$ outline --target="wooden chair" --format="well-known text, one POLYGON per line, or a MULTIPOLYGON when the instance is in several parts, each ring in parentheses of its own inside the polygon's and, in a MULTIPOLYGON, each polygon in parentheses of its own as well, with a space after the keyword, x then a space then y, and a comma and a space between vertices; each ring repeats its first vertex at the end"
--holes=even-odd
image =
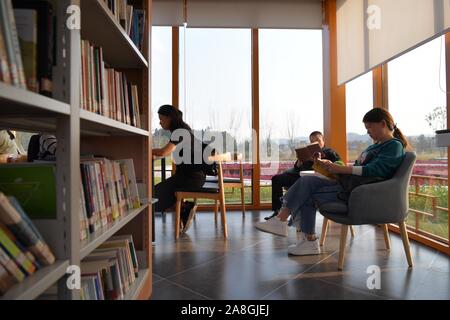
MULTIPOLYGON (((227 188, 240 189, 241 195, 241 203, 242 213, 245 214, 245 190, 244 177, 243 158, 242 154, 232 154, 230 162, 238 162, 239 166, 240 178, 223 178, 224 188, 227 189, 227 188)), ((214 211, 215 217, 216 222, 217 220, 219 206, 219 202, 215 200, 215 209, 214 211)), ((217 183, 218 181, 217 177, 207 177, 207 182, 212 183, 217 183)))
POLYGON ((175 240, 178 240, 180 235, 180 223, 181 205, 184 199, 194 199, 195 201, 198 199, 210 199, 220 204, 221 210, 221 214, 224 237, 228 237, 226 216, 225 195, 224 187, 222 163, 231 161, 232 157, 230 152, 225 154, 217 155, 209 157, 209 161, 217 162, 218 166, 218 176, 217 183, 211 182, 206 182, 202 188, 196 189, 186 189, 180 190, 175 193, 177 200, 175 214, 175 240))

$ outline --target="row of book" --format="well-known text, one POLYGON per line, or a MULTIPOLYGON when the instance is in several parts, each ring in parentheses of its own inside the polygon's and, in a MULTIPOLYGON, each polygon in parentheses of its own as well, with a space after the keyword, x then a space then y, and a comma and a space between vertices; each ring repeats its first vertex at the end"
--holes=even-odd
POLYGON ((53 88, 52 79, 53 75, 52 71, 55 60, 55 48, 54 29, 56 24, 51 3, 44 1, 16 0, 2 0, 0 3, 0 81, 17 87, 39 93, 51 97, 53 88))
POLYGON ((143 47, 145 24, 145 11, 143 10, 134 8, 133 6, 128 4, 127 0, 103 0, 113 14, 115 18, 123 28, 130 37, 133 42, 140 51, 142 51, 143 47))
POLYGON ((138 87, 129 82, 124 74, 106 66, 103 57, 103 52, 102 47, 95 46, 86 40, 82 40, 81 45, 82 66, 81 87, 81 108, 88 111, 99 114, 136 127, 141 127, 140 111, 138 93, 138 87))
POLYGON ((81 205, 82 209, 80 215, 80 237, 82 241, 88 238, 90 234, 102 229, 107 228, 112 223, 123 217, 130 210, 137 209, 141 206, 134 167, 133 160, 129 159, 113 161, 103 158, 89 158, 81 160, 81 205))
POLYGON ((26 278, 30 276, 43 267, 53 264, 56 259, 40 233, 29 218, 15 197, 8 197, 0 192, 0 295, 4 294, 14 285, 20 283, 26 278))
POLYGON ((133 241, 133 237, 130 235, 114 236, 101 245, 81 262, 81 287, 80 296, 82 300, 123 300, 138 276, 139 267, 137 253, 133 241))

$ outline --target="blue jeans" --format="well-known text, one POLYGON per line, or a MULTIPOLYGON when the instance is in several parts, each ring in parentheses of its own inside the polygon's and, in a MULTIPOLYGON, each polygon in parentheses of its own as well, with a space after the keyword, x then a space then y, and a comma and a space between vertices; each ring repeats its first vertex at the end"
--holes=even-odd
POLYGON ((342 201, 338 199, 337 194, 342 191, 342 187, 335 181, 313 176, 306 176, 299 179, 288 191, 283 198, 283 207, 291 210, 291 220, 293 225, 294 225, 304 233, 309 234, 315 234, 316 216, 316 204, 321 204, 329 202, 342 201))

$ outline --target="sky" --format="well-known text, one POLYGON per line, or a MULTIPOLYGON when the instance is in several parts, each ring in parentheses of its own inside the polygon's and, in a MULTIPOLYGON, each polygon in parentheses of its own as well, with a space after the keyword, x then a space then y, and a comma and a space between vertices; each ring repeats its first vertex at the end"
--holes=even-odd
MULTIPOLYGON (((180 34, 180 107, 185 113, 185 119, 195 129, 214 128, 218 130, 227 130, 240 139, 248 139, 251 133, 251 33, 249 29, 187 29, 186 37, 182 28, 180 34), (187 85, 185 102, 185 76, 187 85)), ((297 136, 307 136, 310 132, 323 129, 322 34, 320 30, 260 30, 260 124, 262 137, 270 135, 274 139, 288 138, 290 134, 297 136)), ((446 106, 445 83, 445 62, 442 54, 444 50, 442 38, 438 38, 388 63, 390 110, 399 126, 406 135, 432 135, 433 131, 424 120, 426 114, 438 106, 446 106)), ((156 111, 160 105, 171 103, 171 56, 171 28, 153 27, 152 75, 154 119, 153 128, 158 127, 156 111)), ((370 72, 347 84, 347 132, 365 134, 365 128, 361 121, 364 114, 372 108, 372 74, 370 72)))

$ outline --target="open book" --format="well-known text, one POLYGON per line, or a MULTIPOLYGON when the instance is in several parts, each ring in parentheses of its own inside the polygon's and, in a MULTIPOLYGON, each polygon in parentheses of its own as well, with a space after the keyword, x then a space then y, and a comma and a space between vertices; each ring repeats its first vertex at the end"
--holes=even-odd
POLYGON ((301 162, 312 161, 315 153, 321 153, 321 149, 318 143, 316 142, 295 150, 296 151, 297 159, 301 162))
POLYGON ((319 163, 315 163, 312 168, 313 168, 314 171, 332 180, 336 180, 338 179, 336 175, 329 172, 324 166, 319 163))

